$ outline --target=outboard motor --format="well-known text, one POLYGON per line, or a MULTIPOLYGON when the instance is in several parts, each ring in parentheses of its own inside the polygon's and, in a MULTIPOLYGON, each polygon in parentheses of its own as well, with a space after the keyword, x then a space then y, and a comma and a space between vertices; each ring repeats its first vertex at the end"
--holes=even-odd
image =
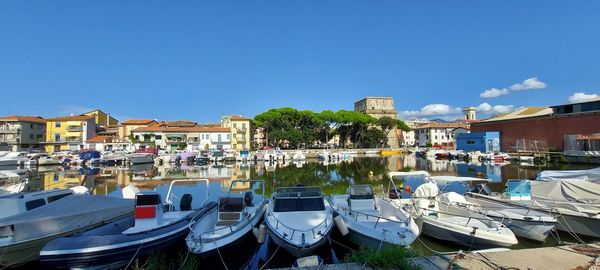
POLYGON ((183 195, 180 201, 180 211, 190 211, 192 210, 192 206, 191 204, 193 199, 191 194, 187 193, 183 195))
POLYGON ((253 193, 250 191, 246 191, 244 195, 244 202, 247 207, 251 207, 254 206, 253 203, 253 193))
POLYGON ((142 192, 136 194, 136 198, 134 215, 135 219, 135 227, 149 227, 147 228, 155 227, 162 223, 163 215, 163 210, 161 198, 159 194, 155 192, 142 192))

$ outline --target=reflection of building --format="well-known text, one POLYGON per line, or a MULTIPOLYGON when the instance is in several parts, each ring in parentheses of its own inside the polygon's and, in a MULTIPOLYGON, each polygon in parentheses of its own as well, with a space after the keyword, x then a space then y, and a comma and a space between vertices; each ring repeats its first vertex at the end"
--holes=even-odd
MULTIPOLYGON (((363 113, 374 117, 378 119, 385 116, 395 119, 397 119, 397 113, 394 106, 394 101, 392 97, 366 97, 354 103, 354 111, 363 113)), ((399 136, 397 128, 393 127, 387 135, 388 139, 388 145, 392 148, 399 148, 399 136)))
POLYGON ((549 107, 527 107, 519 109, 509 113, 501 114, 486 120, 471 124, 471 131, 499 131, 501 138, 501 149, 515 149, 517 146, 517 141, 522 139, 544 141, 550 149, 557 150, 561 150, 565 149, 565 135, 578 134, 587 135, 596 133, 600 133, 600 98, 584 102, 560 105, 549 107))
POLYGON ((81 116, 71 116, 51 118, 46 119, 46 152, 51 152, 67 150, 78 150, 83 148, 88 138, 93 138, 96 134, 96 127, 95 116, 79 115, 81 116))
POLYGON ((54 189, 64 189, 79 186, 82 180, 82 177, 77 169, 72 171, 56 172, 48 172, 44 173, 43 178, 44 188, 45 190, 54 189))
POLYGON ((46 127, 46 122, 43 118, 36 116, 6 116, 4 117, 0 117, 0 144, 4 144, 6 149, 0 149, 0 150, 23 151, 27 150, 28 148, 41 149, 41 143, 45 141, 46 127))

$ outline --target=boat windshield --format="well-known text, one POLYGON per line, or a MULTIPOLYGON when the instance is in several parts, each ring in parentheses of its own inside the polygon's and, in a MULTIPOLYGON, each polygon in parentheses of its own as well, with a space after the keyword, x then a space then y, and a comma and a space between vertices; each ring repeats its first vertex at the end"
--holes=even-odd
POLYGON ((348 193, 350 197, 350 199, 374 199, 373 188, 369 185, 354 185, 349 187, 348 193))
POLYGON ((313 197, 311 198, 281 198, 275 199, 274 204, 274 212, 282 212, 305 211, 324 211, 325 209, 324 201, 322 197, 313 197))

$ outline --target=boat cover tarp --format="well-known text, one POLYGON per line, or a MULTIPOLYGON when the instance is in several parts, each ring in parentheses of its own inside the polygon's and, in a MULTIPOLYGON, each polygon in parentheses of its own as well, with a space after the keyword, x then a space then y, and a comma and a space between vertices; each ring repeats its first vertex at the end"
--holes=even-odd
POLYGON ((549 181, 554 180, 581 179, 593 182, 600 183, 600 167, 592 169, 584 170, 549 170, 543 171, 537 174, 536 179, 537 180, 549 181))
POLYGON ((94 224, 99 224, 104 221, 110 220, 134 211, 134 200, 130 200, 105 196, 83 195, 81 196, 68 196, 52 203, 32 210, 22 214, 0 219, 0 229, 6 226, 13 226, 14 242, 75 230, 84 227, 94 224))
POLYGON ((584 180, 557 180, 555 181, 531 181, 532 195, 537 197, 546 198, 558 201, 569 201, 587 203, 600 203, 600 185, 584 180))
POLYGON ((412 196, 415 198, 428 198, 435 197, 439 194, 439 190, 438 186, 434 183, 430 182, 427 182, 417 187, 415 191, 412 196))

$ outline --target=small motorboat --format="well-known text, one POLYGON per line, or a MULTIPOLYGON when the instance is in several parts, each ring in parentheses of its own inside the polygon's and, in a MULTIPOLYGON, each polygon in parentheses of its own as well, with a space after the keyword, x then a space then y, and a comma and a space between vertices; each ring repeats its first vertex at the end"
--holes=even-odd
POLYGON ((114 197, 90 195, 82 196, 67 196, 59 200, 20 214, 0 219, 0 249, 3 253, 0 259, 0 265, 13 267, 37 260, 43 246, 49 242, 55 239, 83 232, 128 216, 133 212, 133 201, 114 197))
POLYGON ((502 223, 514 232, 517 236, 540 242, 544 242, 548 236, 555 227, 557 223, 557 219, 553 216, 549 214, 529 208, 507 205, 482 198, 475 193, 467 193, 463 196, 452 192, 444 194, 444 198, 448 199, 448 202, 467 207, 467 208, 492 218, 502 223))
POLYGON ((439 197, 439 188, 434 182, 428 182, 417 187, 409 204, 405 204, 408 209, 422 226, 422 233, 434 238, 451 242, 460 245, 479 249, 483 248, 504 247, 508 247, 517 244, 518 242, 513 232, 497 221, 484 215, 441 201, 439 197))
POLYGON ((401 245, 405 246, 411 244, 417 238, 420 233, 418 226, 408 213, 402 209, 394 206, 389 201, 374 197, 373 189, 371 185, 351 185, 348 189, 345 195, 331 195, 331 204, 337 215, 335 221, 342 234, 347 234, 352 241, 358 245, 377 248, 384 244, 401 245))
POLYGON ((192 253, 200 255, 205 255, 218 249, 223 249, 229 247, 252 231, 261 221, 266 209, 265 190, 264 181, 260 180, 234 180, 230 185, 227 196, 219 197, 218 208, 213 209, 205 216, 194 223, 190 223, 190 232, 186 238, 187 247, 192 253), (233 191, 239 186, 244 186, 249 184, 248 188, 253 189, 234 194, 233 191), (255 190, 254 184, 259 184, 263 194, 255 196, 254 190, 255 190))
POLYGON ((192 195, 188 193, 182 195, 179 201, 179 210, 174 207, 172 190, 174 183, 196 181, 208 183, 207 179, 194 180, 184 179, 172 181, 167 194, 166 205, 163 205, 160 195, 155 192, 142 192, 136 194, 134 214, 97 228, 74 236, 60 238, 46 244, 40 252, 40 263, 46 267, 58 267, 81 268, 102 265, 108 262, 122 262, 126 263, 135 257, 141 257, 182 242, 188 232, 188 225, 192 222, 202 219, 216 208, 216 202, 205 203, 198 209, 192 209, 192 195))
POLYGON ((270 238, 274 243, 288 251, 292 255, 298 257, 305 257, 312 254, 316 249, 328 241, 329 236, 333 227, 333 214, 329 202, 325 199, 320 187, 282 187, 277 189, 267 207, 267 211, 265 214, 265 223, 267 227, 270 238))
POLYGON ((151 153, 134 153, 127 156, 128 161, 133 165, 138 164, 147 164, 154 163, 154 157, 155 155, 151 153))

